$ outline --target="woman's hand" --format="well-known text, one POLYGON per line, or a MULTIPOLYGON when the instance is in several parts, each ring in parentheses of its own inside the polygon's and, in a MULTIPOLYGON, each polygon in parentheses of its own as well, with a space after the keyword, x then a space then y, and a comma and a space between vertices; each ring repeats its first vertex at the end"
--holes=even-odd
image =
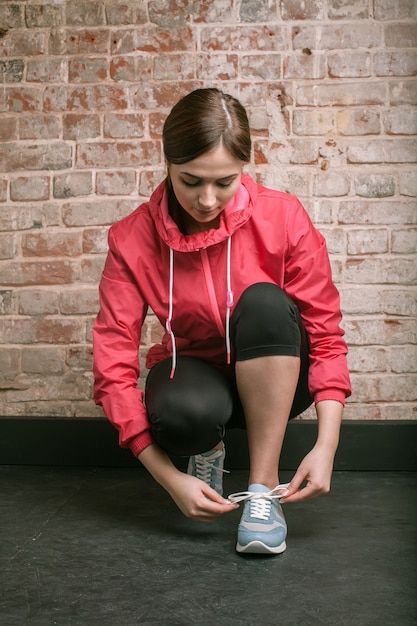
POLYGON ((238 507, 238 505, 231 503, 220 495, 203 481, 193 476, 184 473, 177 469, 166 453, 157 444, 152 444, 143 450, 139 455, 139 459, 157 481, 169 494, 185 516, 200 522, 212 522, 218 517, 238 507))
POLYGON ((193 476, 179 472, 171 482, 167 490, 174 501, 185 516, 195 521, 202 522, 213 522, 220 516, 238 507, 238 505, 232 503, 225 499, 203 481, 193 476))
POLYGON ((340 426, 342 418, 343 407, 338 401, 325 400, 317 403, 316 407, 318 422, 318 436, 316 444, 309 454, 305 456, 289 485, 287 494, 281 499, 282 503, 296 502, 326 494, 330 491, 331 478, 333 469, 334 459, 339 440, 340 426), (301 486, 306 480, 306 486, 301 486))
POLYGON ((334 454, 325 448, 316 445, 306 456, 301 463, 296 473, 289 484, 285 497, 280 500, 283 503, 287 503, 300 501, 329 493, 333 468, 334 454), (302 487, 305 481, 306 485, 302 487))

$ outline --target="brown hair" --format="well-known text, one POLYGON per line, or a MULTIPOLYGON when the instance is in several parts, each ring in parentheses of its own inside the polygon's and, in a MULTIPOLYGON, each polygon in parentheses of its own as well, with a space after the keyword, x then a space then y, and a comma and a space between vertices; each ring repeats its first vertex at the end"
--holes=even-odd
POLYGON ((249 124, 245 109, 237 99, 215 88, 202 88, 191 92, 174 105, 164 124, 163 131, 163 142, 165 158, 168 164, 181 164, 192 160, 221 144, 236 158, 245 162, 250 162, 251 142, 249 124))

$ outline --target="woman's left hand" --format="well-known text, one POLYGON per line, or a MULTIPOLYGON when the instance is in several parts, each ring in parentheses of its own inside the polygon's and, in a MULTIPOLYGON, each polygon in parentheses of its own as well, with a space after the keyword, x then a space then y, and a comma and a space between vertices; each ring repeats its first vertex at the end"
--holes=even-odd
POLYGON ((329 493, 334 460, 334 454, 324 447, 317 445, 306 455, 288 486, 286 495, 281 500, 282 503, 298 502, 306 499, 313 498, 329 493), (305 481, 306 485, 302 487, 305 481))

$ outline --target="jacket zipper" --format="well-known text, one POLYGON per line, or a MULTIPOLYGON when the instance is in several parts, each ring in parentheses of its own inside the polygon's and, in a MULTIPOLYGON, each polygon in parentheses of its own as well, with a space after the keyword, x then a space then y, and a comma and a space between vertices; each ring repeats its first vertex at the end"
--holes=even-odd
POLYGON ((219 308, 218 303, 215 292, 212 274, 211 270, 208 256, 207 249, 203 248, 200 252, 205 279, 209 297, 210 304, 214 319, 221 334, 221 336, 225 336, 225 331, 224 324, 221 317, 219 308))

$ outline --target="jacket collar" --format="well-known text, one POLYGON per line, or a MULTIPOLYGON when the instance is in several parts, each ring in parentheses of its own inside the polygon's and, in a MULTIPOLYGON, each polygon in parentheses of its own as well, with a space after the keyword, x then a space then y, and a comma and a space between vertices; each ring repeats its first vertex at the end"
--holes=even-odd
POLYGON ((162 240, 172 249, 179 252, 192 252, 221 242, 227 239, 250 218, 255 203, 256 185, 252 178, 242 173, 241 183, 236 193, 224 209, 220 219, 220 225, 218 229, 212 229, 190 235, 182 234, 168 212, 167 196, 165 181, 160 184, 151 196, 149 204, 150 208, 150 213, 153 219, 158 233, 162 240))

